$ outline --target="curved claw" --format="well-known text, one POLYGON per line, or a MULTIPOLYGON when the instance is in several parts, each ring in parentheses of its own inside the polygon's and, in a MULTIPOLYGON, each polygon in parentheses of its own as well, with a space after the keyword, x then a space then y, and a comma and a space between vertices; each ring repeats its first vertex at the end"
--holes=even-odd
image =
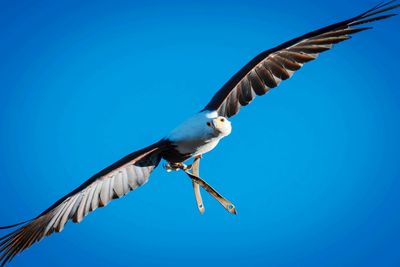
POLYGON ((236 208, 232 203, 226 207, 227 211, 231 213, 232 214, 238 215, 237 214, 236 208))

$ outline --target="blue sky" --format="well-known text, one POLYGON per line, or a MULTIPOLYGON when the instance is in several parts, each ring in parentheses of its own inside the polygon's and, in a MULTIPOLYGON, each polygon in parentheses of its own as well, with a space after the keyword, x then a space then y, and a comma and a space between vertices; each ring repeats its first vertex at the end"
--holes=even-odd
MULTIPOLYGON (((183 173, 167 173, 160 167, 154 172, 148 184, 88 216, 80 225, 68 224, 65 230, 44 240, 16 258, 9 266, 189 266, 400 266, 399 204, 400 98, 398 78, 399 17, 377 23, 374 30, 362 33, 322 55, 265 96, 257 99, 232 119, 233 133, 202 160, 201 175, 238 207, 238 216, 229 215, 214 199, 203 193, 207 213, 200 215, 196 208, 190 181, 183 173)), ((351 2, 341 0, 329 2, 283 0, 279 1, 218 1, 189 2, 79 1, 1 1, 0 6, 0 224, 10 224, 33 217, 95 173, 124 155, 158 140, 185 118, 200 110, 220 87, 249 60, 260 52, 311 30, 353 16, 375 5, 376 1, 351 2)))

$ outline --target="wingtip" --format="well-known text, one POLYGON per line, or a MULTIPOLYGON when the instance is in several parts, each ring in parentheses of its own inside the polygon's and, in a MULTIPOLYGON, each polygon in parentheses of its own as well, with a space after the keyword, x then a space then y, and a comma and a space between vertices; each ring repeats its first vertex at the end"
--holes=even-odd
POLYGON ((398 1, 394 0, 393 0, 377 6, 363 13, 360 17, 363 18, 370 17, 374 15, 389 11, 397 8, 400 7, 400 3, 394 4, 394 3, 398 1))
POLYGON ((392 1, 388 1, 384 2, 384 1, 380 3, 370 10, 370 11, 374 11, 379 9, 390 5, 398 1, 396 0, 390 0, 392 1))

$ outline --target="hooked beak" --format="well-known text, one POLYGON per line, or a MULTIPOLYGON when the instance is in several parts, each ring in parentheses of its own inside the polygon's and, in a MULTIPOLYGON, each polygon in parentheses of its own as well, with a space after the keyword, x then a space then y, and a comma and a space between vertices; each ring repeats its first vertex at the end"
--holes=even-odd
POLYGON ((219 129, 222 129, 218 126, 220 126, 220 121, 216 119, 212 119, 211 122, 211 126, 216 132, 220 133, 222 131, 219 129))
POLYGON ((214 118, 212 121, 211 119, 211 126, 209 127, 213 127, 211 128, 216 129, 216 126, 214 122, 214 118))
POLYGON ((216 128, 214 121, 215 120, 212 120, 208 122, 207 125, 211 128, 215 130, 216 128))

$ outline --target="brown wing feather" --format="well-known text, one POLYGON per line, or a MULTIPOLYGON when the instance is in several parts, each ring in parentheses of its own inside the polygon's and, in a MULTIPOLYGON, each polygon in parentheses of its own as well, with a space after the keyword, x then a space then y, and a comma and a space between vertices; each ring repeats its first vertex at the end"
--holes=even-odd
MULTIPOLYGON (((34 243, 55 232, 61 232, 67 222, 71 220, 76 223, 81 222, 84 217, 99 207, 106 206, 111 200, 119 198, 140 186, 146 182, 154 168, 158 165, 161 159, 161 152, 169 147, 169 142, 162 139, 161 141, 141 150, 132 153, 93 176, 83 184, 73 191, 58 201, 34 219, 27 222, 21 227, 5 236, 0 239, 0 264, 3 266, 19 253, 28 248, 34 243)), ((10 228, 18 225, 7 226, 2 228, 10 228)))
POLYGON ((208 104, 202 111, 208 110, 212 111, 216 110, 220 116, 230 117, 238 113, 241 107, 249 104, 256 96, 263 95, 271 89, 279 85, 281 81, 290 78, 294 72, 301 68, 303 64, 317 58, 320 53, 331 49, 333 45, 351 38, 351 35, 371 28, 372 27, 354 28, 354 26, 388 18, 397 14, 388 14, 375 16, 399 7, 400 4, 394 4, 395 0, 379 5, 358 16, 320 29, 301 36, 262 53, 257 56, 246 65, 237 73, 216 93, 208 104))

